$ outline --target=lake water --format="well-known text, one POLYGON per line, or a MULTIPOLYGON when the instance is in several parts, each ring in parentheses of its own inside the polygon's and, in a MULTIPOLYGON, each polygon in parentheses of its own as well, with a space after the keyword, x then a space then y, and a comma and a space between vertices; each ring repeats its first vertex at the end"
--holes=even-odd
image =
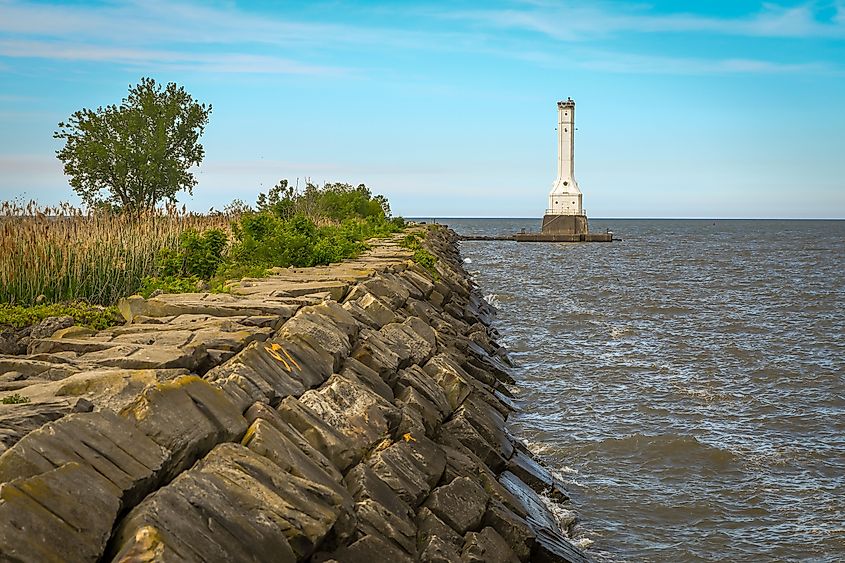
MULTIPOLYGON (((483 291, 499 308, 497 327, 517 366, 517 393, 523 412, 511 418, 511 426, 565 481, 581 518, 579 534, 594 541, 590 551, 595 559, 610 561, 844 561, 845 553, 845 221, 645 220, 590 220, 591 231, 611 230, 624 240, 606 245, 462 241, 462 252, 483 291)), ((441 220, 461 234, 496 234, 539 229, 539 220, 441 220)))

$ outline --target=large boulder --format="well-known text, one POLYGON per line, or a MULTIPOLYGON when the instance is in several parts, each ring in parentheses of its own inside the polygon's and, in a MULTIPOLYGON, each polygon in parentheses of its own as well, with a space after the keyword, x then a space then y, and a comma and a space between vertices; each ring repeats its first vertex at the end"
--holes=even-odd
POLYGON ((342 472, 356 463, 360 458, 360 452, 349 445, 346 436, 322 419, 314 410, 292 397, 287 397, 282 401, 277 410, 282 419, 295 429, 318 451, 331 461, 342 472))
POLYGON ((464 547, 461 553, 461 561, 468 563, 518 563, 520 560, 502 536, 497 533, 492 527, 486 527, 477 533, 473 532, 467 533, 464 547))
MULTIPOLYGON (((329 472, 313 460, 282 432, 274 427, 271 423, 259 418, 250 426, 242 443, 252 451, 272 461, 283 471, 309 482, 317 483, 331 490, 337 495, 338 521, 334 526, 335 533, 342 538, 348 537, 354 529, 353 503, 350 495, 341 483, 340 475, 336 470, 329 472)), ((296 432, 292 428, 288 431, 296 432)))
POLYGON ((368 451, 391 434, 398 424, 400 413, 393 405, 367 387, 335 373, 321 389, 305 392, 298 401, 312 410, 324 421, 344 436, 350 449, 354 452, 356 459, 360 459, 368 451))
POLYGON ((370 466, 376 475, 383 481, 407 504, 413 508, 419 505, 428 495, 431 490, 438 482, 445 468, 445 458, 440 447, 423 435, 415 436, 408 432, 398 441, 383 449, 379 449, 368 457, 364 463, 370 466))
POLYGON ((0 457, 0 483, 30 477, 49 472, 71 462, 89 466, 100 476, 108 481, 116 498, 125 506, 133 505, 157 485, 163 473, 170 452, 154 442, 142 433, 129 421, 106 409, 100 412, 71 414, 54 422, 49 423, 27 435, 0 457))
POLYGON ((468 531, 479 529, 486 509, 489 498, 482 488, 471 479, 464 477, 455 478, 451 483, 434 489, 423 505, 459 534, 464 534, 468 531))
POLYGON ((240 409, 227 399, 221 391, 195 376, 182 376, 172 381, 148 386, 137 399, 122 410, 121 414, 134 422, 143 433, 170 452, 167 475, 171 478, 190 466, 198 458, 204 455, 220 442, 239 440, 246 430, 246 422, 240 409))
POLYGON ((105 548, 121 506, 119 491, 106 479, 86 463, 68 462, 46 472, 13 480, 0 486, 0 556, 5 561, 35 563, 75 561, 92 563, 98 561, 105 548))
POLYGON ((359 464, 350 470, 345 477, 347 487, 355 500, 355 512, 358 523, 358 531, 361 536, 371 535, 377 537, 403 552, 406 556, 416 559, 417 550, 416 543, 416 528, 413 511, 387 484, 382 481, 367 464, 359 464))

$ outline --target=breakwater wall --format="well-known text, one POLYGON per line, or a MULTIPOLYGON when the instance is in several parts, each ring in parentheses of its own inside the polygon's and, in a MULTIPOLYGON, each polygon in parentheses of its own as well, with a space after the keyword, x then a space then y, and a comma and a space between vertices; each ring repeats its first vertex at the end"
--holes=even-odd
POLYGON ((376 241, 362 257, 326 267, 275 270, 267 278, 244 280, 232 286, 230 294, 179 294, 129 298, 119 304, 128 324, 99 332, 71 326, 30 342, 27 356, 0 356, 0 396, 25 395, 30 403, 0 405, 0 561, 363 561, 586 561, 585 554, 566 540, 568 531, 554 516, 547 503, 568 501, 563 487, 506 429, 507 416, 516 409, 507 387, 513 382, 506 352, 496 342, 494 314, 464 270, 454 233, 442 227, 416 229, 437 261, 434 273, 414 263, 398 237, 376 241))

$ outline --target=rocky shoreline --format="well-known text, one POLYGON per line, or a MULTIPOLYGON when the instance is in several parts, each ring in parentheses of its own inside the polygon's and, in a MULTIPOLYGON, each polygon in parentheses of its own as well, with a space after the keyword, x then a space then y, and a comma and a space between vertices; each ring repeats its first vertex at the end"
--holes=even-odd
POLYGON ((513 383, 507 352, 496 343, 493 308, 484 300, 463 267, 454 232, 441 227, 417 227, 427 249, 438 258, 434 273, 414 263, 398 237, 376 241, 362 257, 326 267, 275 270, 268 278, 244 280, 232 286, 230 294, 185 294, 127 298, 119 305, 128 324, 99 332, 75 327, 61 328, 48 337, 31 338, 28 356, 0 356, 0 398, 18 392, 31 402, 0 405, 0 561, 486 561, 587 561, 585 553, 571 543, 546 503, 568 501, 564 488, 506 428, 507 417, 515 408, 507 386, 513 383))

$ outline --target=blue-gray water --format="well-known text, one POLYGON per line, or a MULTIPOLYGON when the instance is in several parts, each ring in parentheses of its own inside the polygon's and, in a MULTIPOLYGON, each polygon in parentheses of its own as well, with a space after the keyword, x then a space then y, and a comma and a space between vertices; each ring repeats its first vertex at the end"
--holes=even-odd
MULTIPOLYGON (((596 559, 638 561, 845 561, 845 221, 641 220, 591 220, 592 231, 610 229, 624 241, 607 244, 565 244, 463 241, 462 252, 482 289, 499 307, 498 327, 518 366, 518 395, 524 412, 512 418, 513 429, 549 462, 566 481, 596 559)), ((539 220, 440 220, 463 234, 493 234, 538 229, 539 220)))

